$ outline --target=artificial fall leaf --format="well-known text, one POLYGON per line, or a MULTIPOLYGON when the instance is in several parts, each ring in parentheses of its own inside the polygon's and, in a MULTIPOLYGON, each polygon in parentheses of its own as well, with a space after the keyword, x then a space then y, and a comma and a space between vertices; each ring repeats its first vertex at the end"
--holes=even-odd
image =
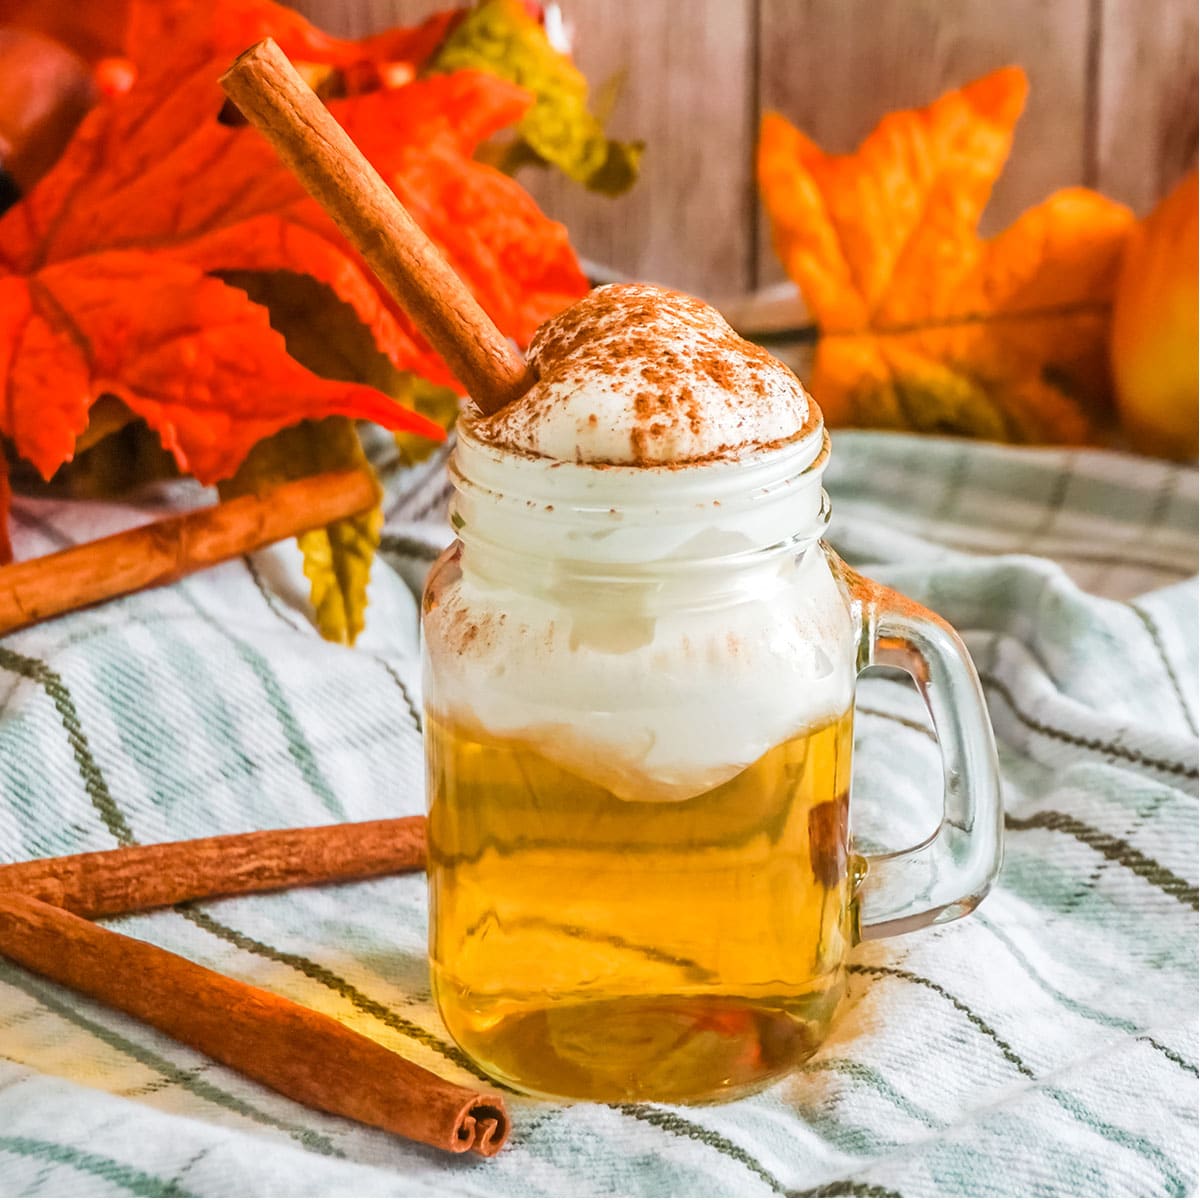
POLYGON ((1006 159, 1028 87, 1022 71, 1007 67, 942 97, 925 109, 888 114, 853 154, 831 157, 776 113, 763 118, 757 172, 778 252, 817 321, 819 336, 811 378, 811 388, 831 423, 918 429, 1026 442, 1091 440, 1110 402, 1105 346, 1116 270, 1133 218, 1127 209, 1091 191, 1074 187, 1055 193, 989 242, 978 238, 977 224, 1006 159))
POLYGON ((352 645, 364 628, 367 590, 372 565, 379 543, 384 518, 381 507, 377 506, 358 517, 337 521, 322 529, 312 530, 300 535, 297 540, 303 555, 305 573, 311 583, 311 599, 318 628, 326 639, 352 645))
MULTIPOLYGON (((448 385, 454 383, 444 366, 254 129, 221 124, 223 98, 216 79, 225 64, 206 61, 192 70, 164 70, 92 111, 51 173, 0 221, 0 430, 45 477, 70 458, 98 396, 113 394, 152 428, 183 470, 208 483, 232 474, 255 442, 300 420, 342 415, 440 437, 440 429, 371 387, 320 378, 288 356, 264 309, 208 271, 293 269, 323 281, 354 309, 393 364, 448 385)), ((337 101, 330 108, 451 260, 502 329, 519 340, 587 288, 561 227, 546 220, 517 183, 469 159, 476 142, 520 118, 529 102, 522 92, 493 76, 463 72, 337 101)))
MULTIPOLYGON (((367 384, 449 429, 457 413, 457 395, 453 390, 434 386, 408 372, 401 372, 375 347, 369 332, 330 288, 307 276, 286 272, 223 272, 222 280, 246 292, 250 299, 266 308, 273 327, 284 336, 289 355, 322 377, 367 384)), ((351 645, 363 628, 369 578, 383 520, 379 505, 368 512, 304 534, 297 539, 311 587, 310 597, 318 628, 327 639, 351 645)), ((370 469, 353 423, 341 417, 288 428, 257 444, 232 479, 218 486, 223 497, 262 491, 283 482, 319 471, 351 468, 370 469)), ((417 435, 397 431, 397 446, 404 461, 417 461, 433 443, 417 435)))
MULTIPOLYGON (((459 395, 453 389, 439 386, 411 373, 406 373, 397 383, 395 394, 400 402, 448 431, 454 426, 460 411, 459 395)), ((431 442, 405 431, 396 431, 393 436, 401 465, 415 465, 430 456, 436 448, 431 442)))
POLYGON ((192 59, 230 59, 258 40, 271 35, 293 61, 346 66, 368 61, 406 63, 417 68, 429 57, 461 17, 461 10, 451 7, 413 28, 399 27, 357 40, 341 39, 323 32, 293 9, 269 0, 109 0, 84 4, 78 0, 7 0, 4 24, 49 35, 91 61, 124 54, 140 70, 162 67, 166 46, 174 58, 182 48, 192 59))
POLYGON ((508 161, 510 166, 522 161, 520 154, 526 146, 536 158, 556 166, 569 177, 593 190, 616 196, 635 183, 644 144, 615 142, 606 137, 600 120, 588 109, 588 82, 569 57, 552 47, 543 29, 520 0, 484 0, 463 17, 434 56, 432 63, 434 70, 483 69, 509 80, 532 92, 536 101, 517 127, 525 145, 508 161))
MULTIPOLYGON (((379 503, 367 512, 302 534, 297 540, 311 587, 311 600, 317 625, 325 639, 352 645, 364 626, 368 582, 384 518, 379 503)), ((233 477, 217 486, 223 499, 250 493, 260 494, 279 483, 331 470, 359 469, 371 471, 353 423, 341 417, 291 426, 256 445, 233 477)))
MULTIPOLYGON (((0 507, 6 513, 11 503, 11 495, 8 464, 6 456, 0 453, 0 507)), ((0 561, 7 562, 12 560, 12 547, 7 522, 0 523, 0 561)))
POLYGON ((79 439, 74 458, 59 469, 48 483, 44 482, 32 467, 18 462, 19 479, 18 490, 63 496, 75 499, 108 499, 124 495, 134 488, 179 477, 179 471, 174 459, 148 427, 113 397, 103 397, 92 410, 93 417, 84 436, 79 439), (95 416, 111 404, 112 413, 95 416))
POLYGON ((114 394, 151 427, 184 470, 208 484, 232 472, 256 441, 301 418, 336 414, 368 418, 390 427, 417 422, 415 417, 372 389, 318 379, 286 355, 282 338, 271 329, 265 311, 195 267, 141 251, 103 251, 74 262, 50 263, 25 274, 0 277, 0 376, 5 394, 0 429, 46 479, 73 455, 76 439, 86 428, 91 403, 102 394, 114 394))
MULTIPOLYGON (((324 378, 369 385, 448 431, 453 427, 460 407, 457 390, 433 384, 413 372, 399 370, 379 349, 352 309, 327 286, 310 277, 290 272, 219 272, 219 278, 243 290, 254 302, 267 308, 272 327, 284 336, 288 354, 310 370, 324 378)), ((422 435, 400 430, 394 434, 402 463, 416 463, 433 451, 435 444, 422 435)))
POLYGON ((129 0, 106 0, 102 3, 82 3, 78 0, 4 0, 3 23, 11 28, 31 30, 52 38, 89 61, 96 61, 106 56, 121 53, 129 15, 129 0))
MULTIPOLYGON (((269 35, 302 71, 317 65, 337 68, 359 79, 372 78, 376 86, 397 86, 410 82, 462 17, 462 10, 450 7, 413 27, 397 27, 359 39, 339 39, 314 26, 296 10, 270 0, 207 0, 201 5, 192 0, 130 0, 123 18, 120 39, 126 54, 140 71, 154 71, 161 66, 163 45, 183 46, 193 61, 231 60, 241 51, 269 35)), ((366 90, 351 86, 350 91, 366 90)))

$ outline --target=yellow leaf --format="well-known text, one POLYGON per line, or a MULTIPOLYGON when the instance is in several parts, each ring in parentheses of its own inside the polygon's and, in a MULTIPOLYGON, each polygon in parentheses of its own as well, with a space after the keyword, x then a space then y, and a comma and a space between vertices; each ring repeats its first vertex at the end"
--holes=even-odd
MULTIPOLYGON (((596 191, 615 196, 635 183, 643 146, 642 142, 621 143, 607 139, 600 121, 588 109, 588 83, 569 58, 551 47, 540 24, 533 18, 519 0, 485 0, 465 15, 434 57, 434 70, 480 69, 516 83, 533 94, 535 102, 518 126, 518 133, 539 158, 561 169, 567 176, 596 191)), ((519 155, 508 161, 520 162, 519 155)))
POLYGON ((918 429, 1020 441, 1084 441, 1093 439, 1108 410, 1110 388, 1105 347, 1116 270, 1133 217, 1126 208, 1084 189, 1067 189, 1051 196, 990 242, 978 238, 977 224, 1007 157, 1027 88, 1023 72, 1008 67, 939 99, 925 109, 889 114, 852 155, 831 156, 775 113, 763 119, 757 172, 778 252, 820 327, 810 386, 830 423, 918 429))
POLYGON ((327 640, 353 645, 363 629, 370 571, 379 542, 383 519, 382 509, 377 506, 358 517, 335 522, 328 526, 302 535, 297 539, 304 558, 304 571, 311 584, 310 596, 319 629, 327 640))
MULTIPOLYGON (((382 512, 378 504, 367 512, 300 535, 297 540, 304 557, 304 571, 311 584, 310 596, 320 633, 328 640, 352 645, 363 629, 370 572, 382 524, 382 512)), ((217 486, 223 499, 250 493, 259 494, 282 482, 312 475, 323 471, 355 468, 371 471, 352 421, 346 418, 331 418, 317 422, 302 422, 257 443, 233 477, 217 486)))
MULTIPOLYGON (((403 373, 403 378, 396 381, 394 395, 400 402, 436 422, 448 431, 455 424, 459 411, 459 398, 454 390, 436 385, 412 373, 403 373)), ((429 439, 402 431, 393 434, 401 462, 405 465, 413 465, 428 457, 436 447, 429 439)))
MULTIPOLYGON (((308 369, 329 378, 369 384, 406 406, 427 413, 448 429, 458 413, 455 393, 399 370, 377 348, 370 332, 351 309, 324 285, 309 276, 284 272, 221 274, 224 281, 245 290, 252 300, 267 307, 272 326, 284 336, 288 353, 308 369)), ((379 506, 368 512, 304 534, 297 539, 311 587, 310 596, 319 630, 326 639, 352 645, 364 626, 368 582, 383 520, 379 506)), ((336 418, 289 427, 256 445, 234 478, 219 486, 222 496, 242 494, 322 471, 355 467, 371 470, 352 421, 336 418)), ((434 448, 428 439, 400 434, 396 441, 403 461, 417 462, 434 448)))
MULTIPOLYGON (((283 272, 221 274, 224 281, 245 290, 252 300, 267 307, 272 326, 284 336, 288 353, 307 368, 327 378, 370 384, 405 406, 426 413, 449 430, 458 412, 454 392, 397 369, 377 348, 370 332, 351 309, 323 284, 306 275, 283 272)), ((318 629, 326 639, 352 645, 363 628, 370 572, 383 520, 380 507, 298 537, 318 629)), ((336 418, 293 426, 256 445, 235 477, 219 487, 223 496, 259 491, 274 484, 327 470, 357 467, 370 470, 352 421, 336 418)), ((403 462, 417 462, 435 447, 428 439, 402 433, 395 436, 403 462)))

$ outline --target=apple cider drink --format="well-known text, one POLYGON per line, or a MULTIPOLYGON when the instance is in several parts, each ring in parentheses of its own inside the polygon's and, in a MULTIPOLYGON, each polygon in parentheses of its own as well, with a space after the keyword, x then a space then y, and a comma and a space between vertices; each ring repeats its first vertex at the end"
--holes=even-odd
POLYGON ((847 831, 855 631, 843 588, 820 541, 827 512, 819 482, 826 449, 819 416, 791 372, 737 337, 711 308, 689 298, 644 287, 605 287, 540 331, 530 355, 541 379, 530 393, 492 417, 464 421, 453 461, 455 544, 434 569, 424 598, 432 966, 435 997, 452 1036, 492 1076, 534 1093, 608 1100, 725 1098, 756 1088, 804 1059, 823 1037, 840 994, 854 911, 847 831))

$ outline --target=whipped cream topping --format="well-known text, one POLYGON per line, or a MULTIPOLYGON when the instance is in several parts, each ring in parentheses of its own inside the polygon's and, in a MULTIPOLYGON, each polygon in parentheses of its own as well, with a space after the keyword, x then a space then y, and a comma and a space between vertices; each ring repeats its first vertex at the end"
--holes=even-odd
POLYGON ((715 309, 694 297, 645 284, 614 284, 599 288, 540 327, 527 353, 539 379, 527 393, 489 418, 474 418, 469 422, 476 437, 502 450, 565 462, 640 466, 693 464, 710 460, 735 459, 784 444, 813 430, 815 408, 794 373, 764 350, 738 336, 715 309))
POLYGON ((715 311, 698 300, 643 285, 602 288, 541 328, 530 351, 541 380, 528 394, 491 417, 463 420, 450 469, 456 490, 450 515, 463 545, 456 564, 437 568, 423 619, 426 660, 425 702, 435 716, 470 734, 527 746, 557 765, 630 801, 680 802, 727 782, 783 741, 838 717, 853 703, 856 634, 844 593, 819 542, 828 515, 820 482, 826 459, 820 413, 788 369, 736 336, 715 311))

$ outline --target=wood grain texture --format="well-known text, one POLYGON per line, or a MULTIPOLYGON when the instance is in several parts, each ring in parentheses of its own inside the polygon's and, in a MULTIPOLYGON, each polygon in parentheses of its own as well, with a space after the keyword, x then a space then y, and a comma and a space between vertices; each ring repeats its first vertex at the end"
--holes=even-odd
MULTIPOLYGON (((551 215, 567 224, 581 253, 618 270, 723 298, 782 278, 753 188, 752 161, 759 112, 776 107, 833 152, 851 151, 888 109, 917 106, 1002 64, 1017 63, 1031 75, 1031 96, 1010 159, 982 224, 992 234, 1057 187, 1088 183, 1144 212, 1194 162, 1197 130, 1196 0, 789 0, 645 0, 617 5, 600 0, 561 0, 576 33, 577 59, 595 88, 622 69, 628 80, 611 122, 614 136, 644 138, 649 146, 642 180, 628 196, 615 201, 590 196, 558 176, 526 171, 521 178, 551 215)), ((295 6, 331 31, 350 36, 421 19, 450 0, 295 0, 295 6)))
POLYGON ((566 8, 575 30, 577 60, 595 89, 620 71, 625 81, 609 125, 613 136, 647 141, 640 180, 628 194, 614 199, 591 195, 555 173, 527 170, 520 177, 550 216, 567 224, 579 253, 627 274, 709 295, 734 293, 752 286, 754 185, 752 172, 754 41, 752 0, 689 0, 685 12, 675 0, 645 0, 617 9, 601 0, 577 0, 566 8))
POLYGON ((332 34, 343 37, 358 37, 396 25, 414 24, 428 16, 452 6, 452 0, 288 0, 289 5, 332 34))
MULTIPOLYGON (((689 0, 685 14, 676 0, 645 0, 617 7, 605 0, 568 0, 564 8, 575 38, 576 59, 595 90, 618 73, 625 79, 609 125, 612 136, 648 142, 640 179, 632 191, 616 199, 593 195, 555 172, 526 167, 519 177, 550 217, 567 224, 579 254, 620 272, 711 295, 729 295, 752 287, 754 262, 752 149, 754 125, 754 0, 689 0)), ((342 35, 359 35, 396 23, 411 23, 446 6, 447 0, 297 0, 295 6, 323 27, 342 35)))
MULTIPOLYGON (((1087 166, 1089 0, 793 0, 761 0, 759 95, 762 108, 778 110, 831 152, 852 151, 886 111, 926 105, 943 92, 1011 62, 1023 66, 1031 78, 1031 96, 1016 135, 1010 163, 998 183, 983 222, 984 232, 995 232, 1056 187, 1085 182, 1087 166)), ((760 223, 759 285, 782 278, 764 219, 760 223)))
POLYGON ((1145 214, 1197 160, 1197 8, 1195 0, 1099 0, 1099 43, 1097 59, 1097 102, 1095 128, 1095 185, 1104 192, 1145 214))

